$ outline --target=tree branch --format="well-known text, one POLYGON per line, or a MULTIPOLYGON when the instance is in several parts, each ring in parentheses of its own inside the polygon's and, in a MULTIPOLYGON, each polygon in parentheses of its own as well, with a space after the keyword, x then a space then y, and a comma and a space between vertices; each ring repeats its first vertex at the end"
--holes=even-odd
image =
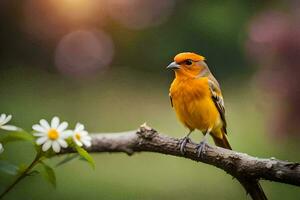
MULTIPOLYGON (((181 157, 188 158, 195 161, 204 163, 215 166, 225 171, 237 179, 250 194, 253 199, 257 199, 251 194, 247 188, 247 182, 254 182, 261 179, 300 186, 300 163, 296 163, 278 160, 273 158, 267 159, 253 157, 246 154, 233 151, 213 146, 207 145, 201 157, 198 157, 195 151, 196 145, 195 143, 188 143, 186 146, 186 151, 185 155, 182 155, 179 148, 179 144, 180 140, 160 134, 155 130, 143 124, 137 131, 133 131, 117 133, 102 133, 92 134, 92 146, 86 149, 90 152, 124 152, 131 155, 137 152, 154 152, 181 157)), ((66 149, 61 153, 70 153, 75 150, 70 149, 66 149)))

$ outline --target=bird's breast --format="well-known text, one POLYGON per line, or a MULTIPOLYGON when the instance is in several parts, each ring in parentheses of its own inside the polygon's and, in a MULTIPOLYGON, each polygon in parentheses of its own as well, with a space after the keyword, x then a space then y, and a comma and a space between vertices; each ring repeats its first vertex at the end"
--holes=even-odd
POLYGON ((197 129, 204 131, 213 126, 213 124, 217 121, 219 114, 215 105, 211 98, 211 94, 209 89, 208 80, 207 78, 202 78, 202 79, 182 81, 178 81, 175 79, 171 86, 170 90, 170 94, 172 98, 173 106, 178 117, 181 122, 187 127, 192 130, 197 129))

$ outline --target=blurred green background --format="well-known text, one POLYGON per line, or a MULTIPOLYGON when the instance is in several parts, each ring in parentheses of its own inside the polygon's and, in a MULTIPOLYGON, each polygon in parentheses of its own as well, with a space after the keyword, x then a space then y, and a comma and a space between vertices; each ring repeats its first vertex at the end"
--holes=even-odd
MULTIPOLYGON (((260 50, 264 46, 254 33, 260 33, 268 38, 277 33, 276 29, 270 33, 268 27, 255 29, 258 22, 266 20, 261 15, 268 14, 271 10, 293 16, 293 9, 300 7, 293 1, 255 1, 251 0, 209 1, 190 1, 176 0, 156 1, 120 0, 112 1, 96 0, 92 1, 78 0, 25 0, 21 2, 17 0, 2 0, 0 4, 0 83, 1 96, 0 101, 0 112, 13 114, 13 123, 30 131, 32 125, 42 118, 49 119, 56 115, 73 125, 78 121, 86 125, 89 132, 117 132, 136 129, 144 122, 161 132, 174 137, 182 137, 188 132, 177 120, 169 102, 168 90, 174 74, 164 69, 178 52, 193 51, 205 56, 208 64, 220 83, 224 94, 229 128, 229 139, 233 149, 259 157, 274 157, 285 160, 299 161, 299 135, 279 131, 283 134, 276 134, 272 131, 278 125, 276 120, 284 121, 288 116, 279 111, 281 107, 287 108, 286 114, 290 110, 289 103, 282 104, 289 96, 282 97, 273 90, 269 90, 261 80, 263 76, 273 79, 272 69, 262 73, 268 63, 261 60, 274 60, 274 55, 260 50), (258 59, 252 55, 258 52, 262 56, 258 59), (282 116, 275 120, 272 116, 282 116)), ((19 184, 5 199, 12 199, 135 199, 249 199, 240 185, 229 175, 214 167, 174 157, 151 153, 140 153, 130 157, 124 154, 104 154, 92 154, 96 162, 96 169, 92 170, 85 162, 75 160, 56 169, 58 182, 57 189, 53 188, 39 176, 29 177, 19 184)), ((261 182, 269 199, 300 199, 299 187, 263 181, 261 182)), ((29 145, 18 142, 7 145, 0 159, 8 159, 15 163, 30 162, 33 158, 34 152, 29 145)), ((5 185, 12 181, 12 177, 1 175, 0 184, 5 185)), ((192 138, 198 141, 203 135, 196 131, 192 138)), ((48 162, 53 165, 63 158, 55 158, 48 162)), ((298 14, 292 18, 300 19, 298 14)))

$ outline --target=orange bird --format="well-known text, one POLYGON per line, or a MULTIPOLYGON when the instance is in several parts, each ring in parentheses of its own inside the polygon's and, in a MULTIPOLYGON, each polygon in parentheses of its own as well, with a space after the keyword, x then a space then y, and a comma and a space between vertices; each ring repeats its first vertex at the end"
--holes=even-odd
POLYGON ((185 149, 185 145, 190 141, 189 136, 196 128, 204 134, 204 138, 197 147, 198 156, 200 156, 205 147, 208 135, 211 135, 216 145, 224 148, 231 149, 231 147, 226 136, 227 132, 226 129, 225 110, 223 98, 219 84, 208 68, 204 57, 194 53, 187 52, 183 53, 180 53, 174 57, 174 61, 166 68, 175 70, 175 78, 171 85, 169 93, 172 107, 173 107, 179 120, 189 129, 189 133, 181 140, 180 149, 184 155, 185 149))

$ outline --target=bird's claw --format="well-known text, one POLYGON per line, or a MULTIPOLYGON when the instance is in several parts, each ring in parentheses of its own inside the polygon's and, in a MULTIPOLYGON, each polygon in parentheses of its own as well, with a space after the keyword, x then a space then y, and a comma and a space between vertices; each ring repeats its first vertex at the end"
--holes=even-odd
POLYGON ((179 141, 180 149, 181 154, 184 155, 186 151, 185 148, 187 143, 191 142, 191 139, 189 137, 185 137, 179 141))
POLYGON ((196 147, 197 156, 200 157, 204 154, 202 153, 205 153, 206 142, 205 141, 201 141, 196 147))

